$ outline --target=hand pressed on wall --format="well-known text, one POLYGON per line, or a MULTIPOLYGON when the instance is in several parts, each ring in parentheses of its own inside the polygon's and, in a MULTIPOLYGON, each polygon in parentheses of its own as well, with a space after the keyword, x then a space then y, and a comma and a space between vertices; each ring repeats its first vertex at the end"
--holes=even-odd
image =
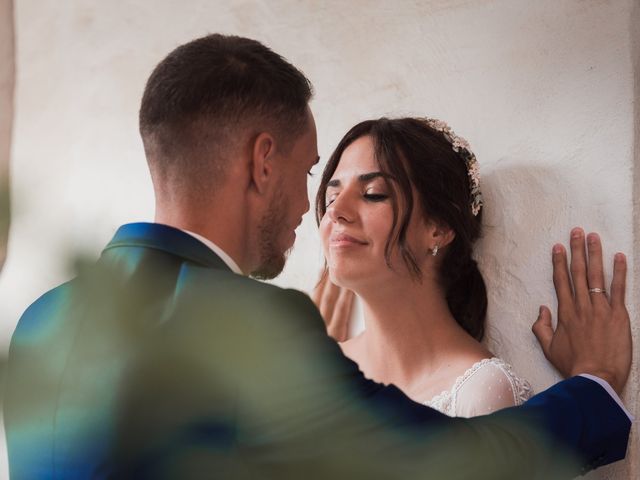
POLYGON ((606 380, 617 393, 621 392, 627 380, 631 365, 632 347, 629 315, 625 305, 625 291, 627 266, 625 254, 617 253, 614 258, 614 268, 609 297, 605 291, 602 248, 599 236, 594 233, 588 234, 585 251, 585 235, 582 229, 576 228, 571 231, 570 245, 571 251, 570 271, 567 265, 567 255, 563 245, 555 245, 552 253, 554 285, 558 299, 558 322, 555 332, 552 327, 550 310, 545 306, 541 306, 539 316, 532 328, 548 360, 566 377, 582 374, 591 374, 606 380))
POLYGON ((312 299, 321 313, 327 328, 328 335, 338 342, 342 342, 348 339, 349 325, 353 307, 354 299, 354 293, 350 290, 337 286, 331 282, 327 273, 324 270, 313 292, 312 299))

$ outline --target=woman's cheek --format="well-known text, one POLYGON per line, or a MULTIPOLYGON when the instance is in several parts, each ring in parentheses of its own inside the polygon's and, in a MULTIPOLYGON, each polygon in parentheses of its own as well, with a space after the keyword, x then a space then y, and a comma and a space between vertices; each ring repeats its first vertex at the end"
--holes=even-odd
POLYGON ((323 252, 325 257, 329 256, 328 255, 328 247, 330 232, 329 223, 327 220, 327 215, 325 214, 321 220, 319 229, 320 231, 320 236, 322 247, 323 252))

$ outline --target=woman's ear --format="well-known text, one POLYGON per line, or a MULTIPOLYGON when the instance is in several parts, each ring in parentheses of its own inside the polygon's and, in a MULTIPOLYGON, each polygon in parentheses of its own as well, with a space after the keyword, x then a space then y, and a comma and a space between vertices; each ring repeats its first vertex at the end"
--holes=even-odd
POLYGON ((273 179, 273 163, 275 155, 275 140, 270 134, 263 132, 258 135, 253 142, 251 149, 251 153, 249 166, 250 180, 250 184, 258 193, 262 194, 267 190, 270 183, 273 179))
POLYGON ((443 248, 450 244, 455 238, 455 233, 447 224, 441 224, 429 221, 427 224, 427 243, 430 250, 443 248))

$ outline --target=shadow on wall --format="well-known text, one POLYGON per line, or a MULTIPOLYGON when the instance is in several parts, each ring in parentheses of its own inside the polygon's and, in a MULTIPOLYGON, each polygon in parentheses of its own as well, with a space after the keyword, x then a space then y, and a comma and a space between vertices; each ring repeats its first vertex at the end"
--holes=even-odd
POLYGON ((553 243, 558 241, 557 232, 566 228, 568 233, 572 193, 571 185, 558 170, 535 166, 535 162, 522 162, 517 166, 499 167, 483 175, 482 183, 485 202, 483 236, 476 248, 479 265, 487 283, 489 300, 489 310, 486 342, 489 348, 498 352, 517 364, 520 357, 523 366, 526 360, 540 355, 539 347, 529 328, 537 316, 537 306, 549 299, 540 297, 551 289, 550 251, 553 243))

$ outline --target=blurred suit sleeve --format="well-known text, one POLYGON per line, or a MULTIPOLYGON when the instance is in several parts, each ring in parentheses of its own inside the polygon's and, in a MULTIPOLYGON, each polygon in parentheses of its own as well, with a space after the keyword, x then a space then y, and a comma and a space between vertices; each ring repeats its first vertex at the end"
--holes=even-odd
POLYGON ((119 403, 119 427, 115 439, 109 478, 258 478, 289 479, 360 478, 537 479, 568 478, 625 457, 631 422, 612 398, 596 382, 580 377, 569 378, 534 397, 522 406, 471 419, 451 418, 411 401, 393 386, 385 387, 365 379, 354 363, 344 357, 336 343, 328 337, 318 311, 307 296, 295 290, 284 290, 235 276, 218 281, 209 277, 189 279, 188 285, 201 285, 175 297, 168 316, 132 363, 119 403))

